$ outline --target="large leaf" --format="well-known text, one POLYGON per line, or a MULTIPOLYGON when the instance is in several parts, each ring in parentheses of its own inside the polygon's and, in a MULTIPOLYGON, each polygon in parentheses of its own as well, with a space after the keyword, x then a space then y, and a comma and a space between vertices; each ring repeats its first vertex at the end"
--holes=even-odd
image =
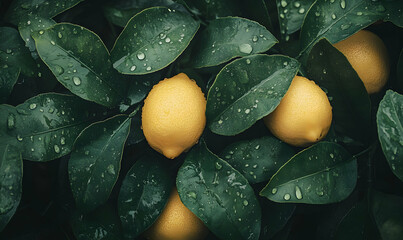
POLYGON ((82 211, 87 212, 92 210, 106 202, 117 180, 119 174, 124 145, 130 130, 131 119, 124 115, 118 115, 104 121, 98 122, 91 125, 82 131, 75 141, 73 150, 69 161, 68 169, 71 188, 78 208, 82 211))
POLYGON ((268 136, 262 138, 237 142, 225 148, 219 155, 222 159, 226 160, 229 164, 243 174, 246 179, 252 184, 269 180, 283 164, 287 162, 294 154, 293 148, 274 137, 268 136))
POLYGON ((4 65, 3 62, 0 66, 0 104, 5 103, 7 100, 14 86, 17 81, 20 74, 20 69, 19 67, 9 66, 9 65, 5 63, 4 65))
POLYGON ((169 171, 169 164, 162 156, 153 151, 142 156, 131 168, 123 181, 118 200, 118 209, 120 218, 124 232, 124 236, 129 239, 133 239, 137 237, 149 227, 152 225, 164 208, 175 181, 169 171))
POLYGON ((145 10, 135 15, 129 22, 116 41, 111 54, 113 67, 123 74, 135 74, 140 75, 154 72, 166 67, 176 59, 187 47, 199 28, 199 24, 187 14, 164 7, 153 7, 145 10))
POLYGON ((192 66, 198 68, 215 66, 227 62, 233 58, 265 52, 278 42, 276 38, 263 26, 256 22, 246 19, 238 17, 227 17, 225 18, 221 18, 211 21, 205 30, 203 31, 195 44, 192 55, 192 66))
POLYGON ((285 203, 290 202, 298 203, 321 204, 325 204, 339 202, 348 197, 355 187, 357 179, 357 162, 344 148, 337 144, 328 142, 320 142, 300 152, 283 165, 280 169, 272 178, 265 188, 261 191, 261 195, 266 197, 273 201, 285 203))
POLYGON ((21 153, 18 150, 18 149, 10 145, 0 145, 0 232, 3 230, 16 211, 20 201, 22 192, 22 180, 23 174, 21 153))
POLYGON ((185 161, 179 170, 176 183, 180 197, 185 206, 191 210, 197 217, 201 219, 210 230, 217 236, 222 239, 258 239, 260 234, 261 218, 260 207, 253 190, 244 177, 227 163, 209 151, 204 142, 192 149, 186 157, 185 161))
POLYGON ((317 0, 309 10, 305 18, 301 31, 300 39, 301 43, 301 54, 308 53, 316 42, 323 38, 327 38, 331 43, 335 43, 344 39, 383 17, 385 13, 385 9, 380 1, 356 0, 343 0, 337 1, 333 0, 329 1, 325 0, 317 0))
POLYGON ((109 107, 114 106, 121 101, 121 97, 125 91, 125 81, 118 77, 111 64, 108 51, 100 38, 94 33, 82 27, 67 23, 61 23, 33 34, 37 50, 42 60, 45 62, 56 77, 58 81, 73 93, 84 99, 109 107))
POLYGON ((391 90, 387 90, 386 94, 380 103, 377 114, 377 123, 378 135, 381 145, 382 149, 391 168, 393 173, 403 182, 403 95, 397 93, 391 90))
POLYGON ((383 0, 383 3, 386 9, 386 12, 384 20, 386 21, 390 21, 396 25, 400 27, 403 27, 403 20, 402 16, 403 6, 403 2, 400 0, 383 0))
POLYGON ((0 145, 9 144, 19 147, 24 159, 35 161, 49 161, 60 157, 70 153, 73 143, 80 132, 93 121, 94 117, 97 117, 96 112, 101 109, 94 104, 85 101, 75 96, 52 93, 47 93, 36 96, 15 107, 7 105, 0 105, 0 145))
POLYGON ((286 56, 276 55, 255 55, 235 60, 227 65, 220 71, 215 80, 208 93, 206 115, 210 129, 215 133, 222 135, 235 135, 245 130, 251 126, 257 121, 270 113, 276 108, 285 94, 292 80, 298 71, 299 63, 295 60, 286 56))
POLYGON ((369 131, 371 118, 370 113, 371 109, 369 97, 363 83, 344 55, 335 48, 324 38, 315 45, 309 55, 307 63, 307 72, 309 79, 313 80, 320 86, 326 89, 332 107, 335 132, 363 142, 365 143, 369 138, 369 131))

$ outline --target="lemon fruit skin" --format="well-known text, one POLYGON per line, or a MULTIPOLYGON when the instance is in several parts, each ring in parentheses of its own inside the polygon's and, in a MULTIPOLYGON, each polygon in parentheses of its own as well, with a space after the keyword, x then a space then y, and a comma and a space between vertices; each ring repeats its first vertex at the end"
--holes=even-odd
POLYGON ((204 94, 194 80, 191 80, 185 73, 181 73, 171 78, 167 78, 161 81, 152 88, 145 100, 142 112, 142 127, 146 140, 152 148, 161 153, 168 158, 172 159, 177 157, 184 151, 196 144, 204 129, 206 124, 206 118, 205 114, 206 108, 206 101, 204 94))
POLYGON ((291 145, 299 147, 305 147, 319 141, 325 137, 329 130, 332 120, 332 108, 326 94, 315 82, 303 77, 295 76, 288 90, 275 110, 264 118, 264 122, 268 129, 279 139, 291 145))
POLYGON ((172 192, 165 207, 163 211, 154 224, 148 229, 144 235, 147 239, 152 240, 200 240, 205 238, 208 233, 208 230, 202 221, 187 208, 181 201, 178 193, 176 187, 172 192))
POLYGON ((386 47, 382 40, 375 34, 366 30, 362 30, 345 39, 333 45, 344 54, 364 84, 364 85, 369 95, 380 91, 385 85, 388 79, 390 70, 390 63, 386 47))

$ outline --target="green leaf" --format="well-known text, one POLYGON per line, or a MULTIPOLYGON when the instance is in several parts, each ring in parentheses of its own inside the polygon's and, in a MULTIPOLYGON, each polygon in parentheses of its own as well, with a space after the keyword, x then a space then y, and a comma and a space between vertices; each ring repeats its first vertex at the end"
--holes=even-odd
POLYGON ((108 51, 100 38, 94 33, 89 30, 79 26, 67 23, 60 23, 38 33, 33 34, 37 50, 41 58, 47 65, 56 77, 59 82, 73 93, 82 98, 108 107, 112 107, 118 104, 125 91, 125 82, 118 77, 111 64, 108 51))
POLYGON ((33 76, 36 70, 36 64, 31 56, 30 52, 28 50, 24 45, 24 43, 19 36, 18 31, 13 28, 7 27, 0 27, 0 59, 1 65, 7 64, 10 67, 20 68, 22 73, 27 76, 33 76))
POLYGON ((399 196, 392 195, 386 194, 379 192, 373 191, 372 202, 372 209, 373 216, 378 227, 382 239, 395 240, 399 240, 403 238, 403 205, 402 207, 403 198, 399 196))
MULTIPOLYGON (((182 0, 189 8, 193 14, 197 15, 201 15, 205 18, 209 20, 215 19, 219 17, 236 16, 241 15, 241 0, 214 0, 200 1, 186 0, 182 0)), ((180 2, 182 1, 177 1, 180 2)))
POLYGON ((299 63, 295 60, 286 56, 276 55, 255 55, 235 60, 227 65, 220 71, 215 80, 208 93, 206 115, 210 129, 215 133, 222 135, 235 135, 245 130, 251 126, 257 121, 270 113, 276 108, 285 94, 292 80, 298 71, 299 63))
POLYGON ((136 114, 132 119, 131 127, 130 129, 130 133, 126 142, 126 144, 130 146, 138 143, 144 140, 145 138, 144 134, 143 133, 141 119, 141 114, 136 114))
POLYGON ((93 210, 107 201, 112 190, 117 180, 119 174, 124 145, 130 130, 131 119, 124 115, 118 115, 103 121, 95 123, 84 129, 77 138, 74 144, 74 148, 69 161, 68 169, 71 188, 78 208, 82 211, 87 212, 93 210))
POLYGON ((269 180, 277 171, 281 166, 285 163, 295 154, 293 148, 274 137, 268 136, 257 139, 248 140, 237 142, 225 148, 219 155, 222 159, 226 160, 229 164, 243 174, 246 179, 252 184, 269 180))
POLYGON ((290 202, 294 203, 325 204, 339 202, 348 197, 355 187, 357 179, 357 162, 343 147, 337 144, 328 142, 320 142, 300 152, 293 157, 284 165, 280 169, 272 178, 265 188, 261 191, 260 195, 264 196, 273 201, 282 203, 286 203, 290 202))
POLYGON ((310 7, 316 1, 312 0, 307 0, 303 1, 297 0, 276 0, 280 26, 281 34, 283 38, 287 40, 287 36, 299 30, 301 27, 310 7))
POLYGON ((15 107, 7 105, 0 105, 0 145, 9 144, 19 147, 22 153, 22 157, 27 160, 36 161, 49 161, 60 157, 70 153, 74 142, 79 133, 97 116, 95 112, 101 109, 94 104, 82 100, 75 96, 52 93, 46 93, 34 97, 15 107))
POLYGON ((321 39, 312 49, 309 55, 307 63, 307 74, 309 79, 313 80, 321 87, 325 88, 331 104, 333 112, 333 120, 336 133, 348 136, 356 140, 362 141, 364 143, 368 141, 370 132, 370 124, 371 118, 370 114, 371 108, 368 94, 363 83, 345 56, 330 44, 326 39, 321 39))
POLYGON ((39 0, 41 1, 35 0, 16 0, 11 2, 11 4, 6 15, 6 19, 10 22, 16 25, 24 21, 26 21, 33 16, 37 15, 46 18, 52 18, 61 13, 73 7, 84 0, 65 0, 49 1, 39 0))
POLYGON ((190 151, 186 157, 185 161, 179 170, 176 183, 180 197, 185 206, 204 222, 207 227, 218 237, 222 239, 258 239, 260 234, 261 214, 260 207, 253 190, 245 178, 236 170, 227 163, 209 151, 204 142, 190 151))
POLYGON ((205 30, 203 31, 195 44, 196 47, 193 51, 191 65, 196 68, 216 66, 226 62, 234 58, 259 53, 265 52, 278 42, 276 38, 263 26, 256 22, 247 19, 236 17, 227 17, 225 18, 221 18, 211 21, 205 30))
POLYGON ((301 44, 301 55, 309 52, 313 45, 321 39, 326 37, 332 44, 345 39, 360 30, 366 27, 377 20, 382 19, 385 13, 385 7, 378 1, 356 0, 343 0, 337 1, 317 0, 309 10, 305 18, 302 26, 300 38, 301 44))
POLYGON ((386 14, 384 20, 385 21, 389 21, 402 28, 403 26, 403 20, 402 16, 403 8, 403 2, 400 0, 383 0, 382 2, 386 9, 386 14))
POLYGON ((399 59, 397 65, 397 89, 399 89, 401 93, 402 91, 403 93, 403 47, 400 52, 399 59))
POLYGON ((381 145, 383 151, 390 167, 391 167, 393 173, 403 182, 403 95, 397 93, 391 90, 387 90, 386 94, 380 103, 377 114, 377 123, 378 135, 381 145))
POLYGON ((274 235, 282 229, 286 224, 292 216, 296 208, 296 204, 280 204, 271 202, 266 199, 266 201, 261 201, 262 211, 262 227, 261 232, 260 239, 273 239, 274 235))
POLYGON ((8 64, 3 64, 5 65, 0 65, 0 104, 6 102, 9 96, 12 91, 14 86, 17 81, 20 74, 20 67, 8 66, 8 64))
POLYGON ((20 201, 22 193, 23 164, 22 161, 21 154, 18 149, 10 145, 0 145, 0 212, 0 232, 5 228, 7 224, 15 213, 20 201))
POLYGON ((164 208, 174 184, 174 179, 169 170, 169 161, 154 151, 150 151, 138 159, 129 171, 123 181, 118 200, 118 209, 120 218, 126 239, 133 239, 137 237, 149 227, 153 224, 164 208))
POLYGON ((75 237, 79 240, 87 240, 92 239, 101 240, 120 240, 122 239, 120 231, 121 231, 118 217, 115 210, 111 205, 107 204, 100 207, 95 211, 88 214, 81 213, 77 211, 73 214, 71 221, 71 226, 75 237))
POLYGON ((111 54, 113 67, 123 74, 128 74, 141 75, 157 71, 164 68, 177 59, 181 53, 185 50, 199 28, 199 24, 187 14, 164 7, 153 7, 145 10, 135 15, 129 22, 116 41, 111 54))

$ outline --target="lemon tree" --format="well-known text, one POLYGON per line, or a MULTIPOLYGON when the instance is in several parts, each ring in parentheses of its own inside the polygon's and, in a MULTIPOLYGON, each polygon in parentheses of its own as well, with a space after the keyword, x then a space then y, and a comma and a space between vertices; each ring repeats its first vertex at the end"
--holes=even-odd
POLYGON ((211 0, 201 1, 179 0, 2 0, 0 4, 0 239, 137 239, 213 240, 222 239, 257 240, 280 239, 403 239, 403 190, 403 59, 402 0, 248 0, 211 0))

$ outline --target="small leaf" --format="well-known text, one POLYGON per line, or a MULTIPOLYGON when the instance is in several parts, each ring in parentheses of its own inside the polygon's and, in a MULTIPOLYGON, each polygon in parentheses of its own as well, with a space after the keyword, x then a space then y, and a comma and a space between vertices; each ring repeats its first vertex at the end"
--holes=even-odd
POLYGON ((89 125, 94 118, 98 117, 97 112, 101 109, 95 105, 81 99, 75 96, 52 93, 46 93, 31 98, 16 107, 5 105, 0 105, 0 145, 5 144, 9 144, 17 146, 21 151, 24 159, 34 161, 49 161, 55 159, 70 153, 74 141, 83 128, 89 125))
POLYGON ((309 52, 313 45, 321 39, 326 37, 331 43, 335 43, 344 39, 350 36, 356 32, 366 27, 377 20, 382 19, 385 13, 385 9, 380 1, 354 0, 345 1, 347 0, 333 1, 317 0, 312 6, 306 16, 301 31, 300 39, 301 43, 301 55, 309 52))
POLYGON ((310 79, 315 81, 320 86, 326 89, 328 97, 331 99, 330 103, 332 107, 334 125, 336 133, 348 136, 356 140, 362 141, 364 144, 369 138, 369 131, 371 118, 370 114, 371 108, 368 94, 363 83, 345 56, 330 44, 326 39, 321 39, 312 49, 309 55, 307 63, 307 74, 310 79))
POLYGON ((165 159, 153 151, 142 156, 131 168, 123 181, 118 200, 118 209, 120 218, 124 232, 126 238, 133 239, 137 237, 149 227, 153 224, 164 208, 174 184, 174 180, 169 171, 169 165, 166 159, 165 159))
POLYGON ((22 161, 21 154, 18 149, 11 145, 0 145, 0 212, 0 232, 5 228, 7 224, 15 213, 20 201, 22 192, 23 165, 22 161))
POLYGON ((243 174, 246 179, 252 184, 269 180, 283 164, 287 162, 294 154, 293 148, 274 137, 267 136, 257 139, 249 140, 237 142, 227 147, 221 152, 219 156, 226 161, 233 167, 243 174))
POLYGON ((36 34, 40 32, 38 31, 44 30, 56 24, 54 20, 37 16, 33 16, 29 18, 27 19, 29 20, 20 23, 18 27, 20 34, 22 38, 25 42, 26 47, 28 47, 34 57, 38 58, 35 45, 35 42, 31 35, 35 33, 36 34))
POLYGON ((383 151, 390 167, 391 167, 393 173, 403 182, 403 95, 397 93, 391 90, 387 90, 386 94, 380 103, 377 114, 377 123, 378 135, 381 145, 383 151))
POLYGON ((0 104, 6 102, 9 96, 12 91, 14 86, 17 81, 20 74, 20 68, 18 67, 8 66, 8 64, 3 64, 5 65, 0 65, 0 104))
POLYGON ((276 55, 255 55, 235 60, 227 65, 220 71, 215 80, 208 93, 206 115, 210 129, 215 133, 222 135, 235 135, 245 130, 251 126, 257 121, 270 113, 277 107, 292 81, 298 70, 300 64, 295 60, 286 56, 276 55))
POLYGON ((337 144, 328 142, 320 142, 300 152, 283 165, 280 169, 272 178, 265 188, 261 191, 260 195, 264 196, 273 201, 282 203, 286 203, 290 202, 295 203, 324 204, 339 202, 348 197, 355 187, 357 179, 357 162, 344 148, 337 144))
POLYGON ((135 15, 129 22, 116 41, 111 54, 113 67, 123 74, 128 74, 141 75, 157 71, 164 68, 174 61, 187 47, 199 28, 199 24, 187 14, 164 7, 153 7, 145 10, 135 15))
POLYGON ((69 161, 68 169, 71 188, 78 208, 82 211, 88 212, 92 210, 106 202, 117 180, 119 174, 124 145, 130 130, 131 119, 124 115, 118 115, 103 121, 95 123, 84 129, 77 138, 74 144, 74 148, 69 161))
POLYGON ((237 57, 245 56, 265 52, 278 42, 276 38, 263 26, 256 22, 246 19, 238 17, 227 17, 217 19, 210 22, 206 29, 202 32, 200 37, 195 44, 196 47, 193 51, 192 62, 192 66, 198 68, 216 66, 237 57))
POLYGON ((41 58, 48 66, 59 82, 73 93, 82 98, 108 107, 112 107, 119 103, 125 91, 125 82, 118 77, 112 67, 109 57, 108 51, 100 38, 94 33, 82 27, 67 23, 59 23, 45 30, 42 30, 37 33, 33 34, 37 50, 41 58))
POLYGON ((402 28, 403 26, 403 20, 402 16, 403 8, 403 2, 400 0, 384 0, 382 2, 386 9, 386 13, 385 16, 384 21, 389 21, 402 28))
POLYGON ((192 149, 186 157, 185 161, 179 170, 176 183, 180 197, 185 206, 204 222, 207 227, 218 237, 222 239, 258 239, 260 234, 261 214, 260 207, 253 190, 244 177, 227 163, 209 151, 204 143, 192 149))
POLYGON ((282 204, 271 202, 266 199, 266 201, 261 201, 262 211, 262 227, 261 232, 260 239, 273 239, 274 235, 282 229, 286 224, 292 216, 296 208, 296 204, 282 204))

